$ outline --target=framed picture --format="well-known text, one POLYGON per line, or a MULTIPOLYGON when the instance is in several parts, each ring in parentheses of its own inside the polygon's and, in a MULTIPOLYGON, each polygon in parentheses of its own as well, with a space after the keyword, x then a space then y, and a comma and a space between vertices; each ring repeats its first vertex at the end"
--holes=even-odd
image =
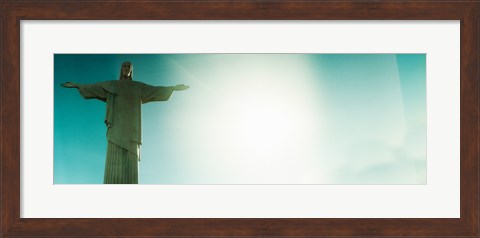
POLYGON ((248 1, 170 2, 2 2, 1 106, 2 236, 396 236, 478 236, 478 84, 479 72, 478 45, 479 3, 474 1, 456 2, 356 2, 248 1), (138 133, 115 135, 117 127, 130 116, 141 125, 138 133), (120 153, 135 162, 123 166, 133 172, 121 172, 115 161, 120 153), (127 113, 119 118, 122 100, 131 108, 143 109, 142 114, 127 113), (132 107, 129 100, 135 96, 139 107, 132 107))

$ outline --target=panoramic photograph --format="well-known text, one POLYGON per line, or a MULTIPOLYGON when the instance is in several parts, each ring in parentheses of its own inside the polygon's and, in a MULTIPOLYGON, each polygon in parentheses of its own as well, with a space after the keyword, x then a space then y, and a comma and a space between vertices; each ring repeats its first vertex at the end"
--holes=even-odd
POLYGON ((179 185, 232 185, 297 184, 346 185, 354 184, 379 185, 427 184, 426 131, 426 54, 54 54, 54 184, 156 184, 179 185))

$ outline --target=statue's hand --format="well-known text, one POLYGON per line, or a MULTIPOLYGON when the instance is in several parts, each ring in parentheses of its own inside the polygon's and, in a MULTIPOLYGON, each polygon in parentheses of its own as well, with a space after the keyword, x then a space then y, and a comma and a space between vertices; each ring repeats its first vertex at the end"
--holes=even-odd
POLYGON ((62 83, 61 86, 68 88, 78 88, 78 85, 72 82, 65 82, 67 83, 62 83))
POLYGON ((189 86, 182 84, 180 84, 175 86, 174 85, 173 90, 178 91, 180 91, 185 90, 189 88, 189 86))

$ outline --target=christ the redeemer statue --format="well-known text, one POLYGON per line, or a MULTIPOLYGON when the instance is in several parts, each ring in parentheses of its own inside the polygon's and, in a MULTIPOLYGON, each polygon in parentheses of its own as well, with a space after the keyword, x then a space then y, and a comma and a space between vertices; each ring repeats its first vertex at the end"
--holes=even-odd
POLYGON ((62 83, 62 87, 73 88, 77 88, 84 99, 97 99, 106 102, 106 112, 105 123, 107 127, 107 136, 108 144, 104 180, 104 184, 138 184, 138 163, 140 159, 141 131, 141 104, 156 101, 164 101, 168 100, 174 91, 186 90, 190 87, 182 84, 170 87, 152 86, 132 80, 133 68, 131 62, 124 62, 121 67, 119 80, 107 81, 94 84, 79 84, 71 82, 62 83))

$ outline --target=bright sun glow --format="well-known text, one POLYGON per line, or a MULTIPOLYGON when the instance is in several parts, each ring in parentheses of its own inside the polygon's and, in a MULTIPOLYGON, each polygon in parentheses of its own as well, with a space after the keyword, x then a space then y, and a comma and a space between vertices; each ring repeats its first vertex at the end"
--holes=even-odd
MULTIPOLYGON (((359 56, 344 57, 336 56, 327 61, 318 58, 314 55, 266 54, 214 54, 183 58, 177 57, 182 63, 171 60, 171 65, 178 74, 174 77, 184 79, 191 87, 187 93, 175 98, 177 108, 184 102, 184 110, 175 110, 176 115, 171 115, 176 144, 180 145, 175 152, 182 161, 175 161, 182 170, 183 176, 196 183, 203 184, 221 183, 226 184, 325 184, 337 182, 354 183, 361 177, 368 183, 385 173, 389 175, 387 168, 399 174, 392 179, 405 177, 414 179, 415 163, 399 161, 406 152, 404 144, 407 133, 403 99, 395 55, 365 56, 360 61, 359 56), (406 174, 402 168, 407 168, 410 172, 406 174), (346 66, 350 67, 348 71, 344 70, 346 66)), ((409 138, 422 138, 422 134, 415 135, 410 133, 409 138)), ((424 151, 420 145, 418 152, 424 151)))
POLYGON ((224 82, 214 85, 201 85, 215 93, 212 100, 218 100, 217 107, 196 112, 198 117, 188 119, 195 121, 191 139, 196 140, 196 148, 190 151, 211 155, 210 160, 220 168, 231 173, 239 173, 234 178, 242 178, 240 182, 245 183, 250 182, 248 178, 258 183, 276 183, 297 181, 299 183, 308 176, 309 160, 312 155, 317 154, 314 143, 318 141, 321 124, 319 113, 320 109, 318 90, 314 89, 312 85, 315 81, 305 60, 301 58, 290 57, 283 59, 279 56, 267 56, 253 61, 247 57, 236 57, 234 62, 226 61, 224 65, 216 66, 224 70, 215 72, 214 82, 224 82), (199 135, 208 135, 208 139, 197 141, 199 135))

